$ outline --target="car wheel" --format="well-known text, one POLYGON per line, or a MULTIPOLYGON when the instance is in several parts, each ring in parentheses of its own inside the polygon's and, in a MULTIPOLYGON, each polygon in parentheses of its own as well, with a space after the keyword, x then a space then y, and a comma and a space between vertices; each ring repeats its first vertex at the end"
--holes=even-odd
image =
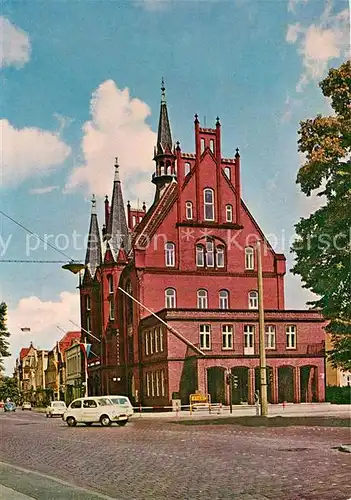
POLYGON ((106 415, 102 415, 100 419, 100 422, 102 426, 106 427, 111 425, 111 421, 109 417, 106 415))
POLYGON ((120 426, 125 426, 127 424, 127 420, 123 420, 125 421, 119 421, 116 423, 120 426))
POLYGON ((66 421, 68 426, 73 427, 77 425, 77 423, 74 417, 68 417, 66 421))

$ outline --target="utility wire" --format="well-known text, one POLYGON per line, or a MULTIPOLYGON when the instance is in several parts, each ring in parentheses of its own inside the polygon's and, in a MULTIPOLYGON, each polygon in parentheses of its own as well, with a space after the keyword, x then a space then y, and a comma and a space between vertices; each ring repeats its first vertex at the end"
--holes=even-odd
POLYGON ((17 221, 5 213, 1 210, 0 209, 0 214, 1 214, 17 225, 30 234, 35 236, 42 242, 58 252, 66 257, 71 261, 75 260, 73 259, 65 253, 57 248, 55 245, 53 245, 47 241, 46 241, 37 234, 33 232, 17 221))
POLYGON ((67 263, 67 261, 51 260, 27 260, 21 259, 23 260, 7 259, 0 259, 0 263, 42 263, 59 264, 63 264, 67 263))

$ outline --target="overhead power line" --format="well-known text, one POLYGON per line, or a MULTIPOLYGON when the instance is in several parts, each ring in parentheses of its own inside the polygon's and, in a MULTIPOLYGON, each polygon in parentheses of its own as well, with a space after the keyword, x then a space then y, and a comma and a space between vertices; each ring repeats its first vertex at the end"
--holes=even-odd
POLYGON ((64 264, 68 261, 50 260, 34 260, 16 259, 0 259, 0 263, 40 263, 59 264, 64 264))

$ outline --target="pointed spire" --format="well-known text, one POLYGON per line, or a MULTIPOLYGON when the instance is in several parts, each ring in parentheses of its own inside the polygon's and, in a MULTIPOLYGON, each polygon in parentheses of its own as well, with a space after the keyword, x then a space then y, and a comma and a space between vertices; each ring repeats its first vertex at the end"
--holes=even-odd
POLYGON ((96 198, 93 193, 91 201, 92 205, 91 210, 91 216, 89 232, 87 244, 85 263, 91 274, 94 277, 97 267, 99 267, 102 259, 100 234, 99 229, 97 216, 96 211, 96 198))
POLYGON ((115 258, 117 258, 118 252, 122 245, 128 252, 129 248, 128 231, 122 191, 119 175, 119 171, 118 158, 116 158, 115 165, 115 173, 113 191, 111 203, 110 213, 109 215, 106 233, 106 238, 115 258))
POLYGON ((165 96, 165 87, 164 80, 162 77, 161 90, 161 101, 159 122, 158 126, 157 149, 157 154, 163 154, 167 152, 172 153, 172 139, 170 126, 169 121, 166 101, 165 96))

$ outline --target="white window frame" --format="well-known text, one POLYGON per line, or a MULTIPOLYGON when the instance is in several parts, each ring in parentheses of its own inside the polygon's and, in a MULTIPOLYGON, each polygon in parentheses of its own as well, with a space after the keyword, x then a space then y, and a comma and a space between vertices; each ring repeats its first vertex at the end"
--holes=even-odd
POLYGON ((149 338, 150 352, 151 356, 154 352, 153 339, 152 331, 149 331, 149 338))
POLYGON ((196 263, 197 267, 204 267, 205 263, 205 249, 203 245, 202 244, 198 244, 197 246, 196 244, 196 263))
POLYGON ((187 176, 191 171, 191 164, 188 162, 187 161, 184 165, 184 175, 187 176))
POLYGON ((114 286, 113 279, 113 275, 109 275, 108 278, 108 288, 109 294, 113 294, 114 292, 114 286))
POLYGON ((171 309, 176 307, 176 290, 173 288, 169 288, 165 289, 165 308, 170 309, 171 309))
POLYGON ((222 326, 222 350, 232 350, 233 348, 233 334, 234 328, 233 330, 233 325, 227 324, 223 325, 222 326))
POLYGON ((248 297, 248 308, 251 310, 257 310, 258 308, 258 292, 254 290, 253 290, 249 292, 248 297))
POLYGON ((214 241, 210 239, 209 238, 206 242, 206 251, 205 253, 206 267, 211 268, 215 267, 215 250, 214 241))
POLYGON ((265 348, 268 349, 275 349, 276 345, 276 329, 274 325, 266 325, 265 328, 265 348))
POLYGON ((204 220, 210 221, 214 221, 215 219, 214 196, 214 190, 210 188, 205 188, 203 192, 204 208, 204 220), (206 201, 206 196, 207 192, 211 194, 211 201, 206 201), (206 213, 207 208, 209 209, 211 213, 209 214, 206 213))
POLYGON ((209 144, 210 142, 210 150, 213 154, 215 151, 215 146, 214 139, 210 139, 209 144))
POLYGON ((287 325, 286 328, 286 349, 296 349, 296 325, 287 325))
POLYGON ((246 247, 245 250, 245 269, 248 270, 254 270, 255 268, 255 259, 254 248, 252 247, 246 247))
POLYGON ((255 343, 254 345, 255 339, 255 326, 253 325, 244 325, 244 355, 253 355, 254 353, 254 349, 255 343))
POLYGON ((216 248, 216 267, 219 268, 224 268, 225 266, 225 247, 222 245, 218 245, 216 248))
POLYGON ((229 294, 228 290, 224 290, 224 289, 219 291, 219 307, 221 310, 225 310, 229 309, 229 294))
POLYGON ((85 301, 86 305, 86 311, 90 311, 91 309, 91 299, 90 295, 86 295, 85 301))
POLYGON ((186 219, 188 220, 192 220, 193 218, 193 205, 191 201, 187 201, 186 204, 186 219))
POLYGON ((150 397, 150 373, 148 372, 146 372, 146 393, 147 397, 150 397))
POLYGON ((231 204, 227 204, 226 207, 226 222, 233 222, 233 206, 231 204))
POLYGON ((165 261, 166 267, 174 267, 175 265, 175 244, 172 242, 169 242, 165 243, 165 261))
POLYGON ((158 328, 154 328, 154 341, 155 353, 158 353, 159 351, 159 341, 158 332, 158 328))
POLYGON ((159 374, 159 370, 156 370, 155 375, 155 382, 156 388, 155 393, 156 397, 159 397, 160 395, 160 385, 159 374))
POLYGON ((150 332, 146 331, 144 336, 145 340, 145 355, 148 356, 149 354, 149 333, 150 332))
POLYGON ((112 297, 110 301, 109 299, 109 318, 112 322, 115 318, 115 309, 114 298, 112 297))
POLYGON ((206 139, 202 138, 200 140, 200 149, 201 155, 205 150, 205 140, 206 139))
POLYGON ((161 396, 164 397, 165 395, 165 371, 163 370, 161 370, 161 396))
POLYGON ((159 336, 160 352, 163 352, 164 348, 163 337, 163 331, 162 327, 159 327, 159 336))
POLYGON ((209 324, 200 324, 199 327, 199 339, 200 349, 206 350, 210 350, 211 348, 211 325, 209 324))
POLYGON ((203 289, 199 289, 197 292, 197 308, 200 309, 207 309, 208 307, 208 294, 207 290, 203 289))

